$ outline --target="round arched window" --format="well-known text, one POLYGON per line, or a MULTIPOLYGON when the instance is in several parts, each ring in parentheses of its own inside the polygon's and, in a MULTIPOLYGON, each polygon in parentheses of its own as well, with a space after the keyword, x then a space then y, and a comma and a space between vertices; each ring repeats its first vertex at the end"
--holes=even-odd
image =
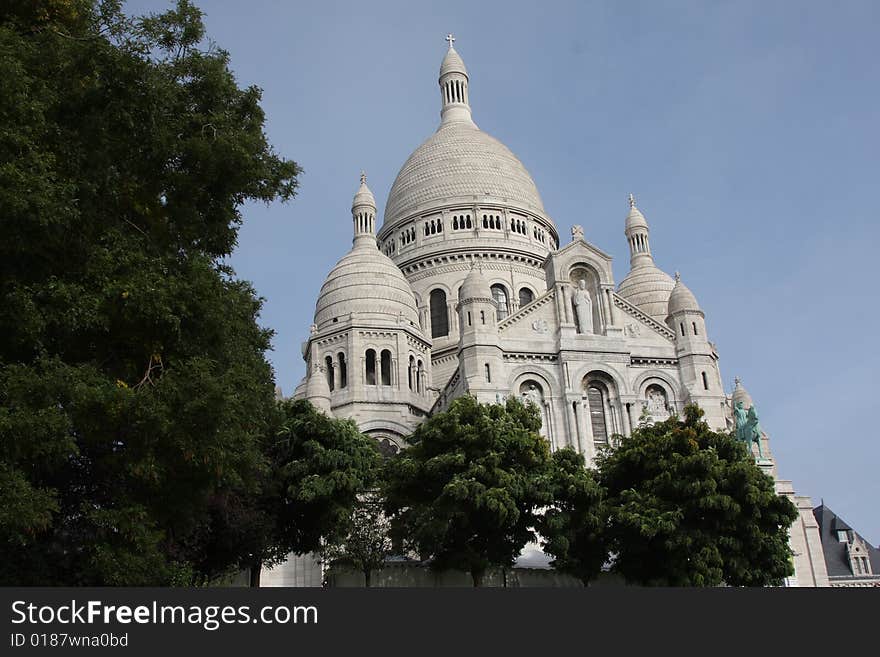
POLYGON ((497 309, 497 318, 499 321, 508 316, 509 312, 508 294, 506 288, 500 284, 495 284, 491 286, 491 293, 497 309))

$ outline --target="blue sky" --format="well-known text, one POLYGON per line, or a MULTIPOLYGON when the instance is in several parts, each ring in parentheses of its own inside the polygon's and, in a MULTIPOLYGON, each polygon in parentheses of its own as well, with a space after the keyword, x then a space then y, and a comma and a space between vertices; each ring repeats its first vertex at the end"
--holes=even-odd
MULTIPOLYGON (((409 153, 434 131, 440 118, 437 74, 450 30, 470 73, 470 97, 476 124, 509 146, 529 169, 565 244, 572 224, 583 224, 586 239, 612 255, 618 283, 628 272, 628 251, 622 228, 630 191, 651 225, 651 246, 658 265, 669 273, 678 269, 703 306, 728 392, 738 374, 753 396, 783 477, 816 504, 822 499, 875 545, 880 541, 878 330, 877 244, 880 240, 875 205, 880 177, 880 68, 875 48, 880 2, 744 2, 309 2, 201 0, 209 36, 229 53, 239 84, 261 86, 269 138, 279 152, 304 167, 299 195, 292 203, 248 206, 232 266, 266 298, 261 322, 277 331, 271 358, 284 393, 291 394, 305 370, 300 353, 324 276, 351 246, 350 202, 364 168, 382 214, 390 185, 409 153)), ((125 5, 130 13, 163 10, 168 2, 136 0, 125 5)))

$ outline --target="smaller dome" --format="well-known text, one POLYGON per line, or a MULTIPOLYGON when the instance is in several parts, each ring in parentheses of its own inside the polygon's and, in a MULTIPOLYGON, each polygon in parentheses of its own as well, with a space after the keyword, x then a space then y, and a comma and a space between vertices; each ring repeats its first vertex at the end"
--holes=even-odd
POLYGON ((330 402, 331 398, 331 393, 325 372, 317 365, 313 368, 306 385, 306 399, 320 411, 329 414, 331 406, 330 402))
POLYGON ((668 314, 673 315, 679 312, 686 311, 701 311, 695 296, 685 284, 681 280, 680 274, 676 271, 675 285, 669 297, 668 304, 668 314))
POLYGON ((631 269, 618 288, 618 294, 626 300, 659 322, 664 323, 667 315, 669 296, 676 284, 671 277, 654 265, 653 260, 647 258, 644 263, 631 269))
POLYGON ((459 301, 471 299, 475 299, 492 300, 492 295, 488 281, 483 274, 480 266, 476 262, 472 267, 470 272, 463 282, 459 292, 459 301))
POLYGON ((642 227, 647 229, 648 227, 647 221, 640 211, 635 207, 633 207, 626 218, 625 223, 625 230, 630 230, 635 228, 642 227))
POLYGON ((328 275, 322 287, 317 300, 314 320, 318 330, 322 330, 333 322, 354 313, 371 316, 386 323, 397 323, 402 319, 413 326, 419 327, 418 311, 412 289, 399 268, 376 248, 375 238, 370 245, 365 238, 358 238, 359 243, 337 263, 328 275))
POLYGON ((353 198, 352 209, 362 206, 372 207, 375 211, 376 203, 373 194, 366 183, 366 174, 362 172, 360 180, 361 182, 359 189, 353 198))
POLYGON ((743 387, 740 379, 736 376, 735 381, 735 388, 732 394, 732 403, 734 408, 736 408, 737 403, 741 401, 743 402, 743 407, 747 410, 753 406, 753 401, 747 390, 743 387))
POLYGON ((442 62, 440 70, 440 78, 450 73, 459 73, 467 76, 467 71, 463 60, 451 44, 442 62))
POLYGON ((625 232, 638 227, 648 229, 648 224, 644 216, 636 206, 634 197, 631 193, 629 196, 629 202, 630 210, 625 221, 625 232))

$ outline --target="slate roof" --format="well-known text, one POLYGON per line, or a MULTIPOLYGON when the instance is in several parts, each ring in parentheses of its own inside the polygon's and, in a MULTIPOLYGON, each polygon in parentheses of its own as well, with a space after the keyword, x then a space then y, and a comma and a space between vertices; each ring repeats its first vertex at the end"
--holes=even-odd
POLYGON ((858 576, 853 574, 847 552, 847 543, 839 541, 837 532, 842 530, 852 532, 866 545, 874 576, 880 575, 880 549, 872 545, 826 505, 823 504, 813 509, 813 514, 817 521, 825 559, 828 576, 832 578, 848 577, 853 578, 858 576))

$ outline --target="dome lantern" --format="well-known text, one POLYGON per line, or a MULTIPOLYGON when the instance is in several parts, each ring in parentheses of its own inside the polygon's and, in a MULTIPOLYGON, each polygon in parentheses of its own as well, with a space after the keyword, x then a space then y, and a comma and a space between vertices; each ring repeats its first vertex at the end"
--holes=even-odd
POLYGON ((376 205, 374 196, 366 183, 366 174, 362 170, 360 178, 360 186, 353 199, 352 206, 352 215, 354 231, 354 241, 355 245, 362 243, 375 246, 375 229, 376 205))
POLYGON ((449 33, 446 38, 449 47, 441 65, 439 79, 441 94, 441 124, 456 121, 472 122, 469 102, 468 87, 469 79, 466 68, 462 59, 453 46, 456 37, 449 33))
POLYGON ((648 240, 649 229, 647 221, 636 205, 634 197, 629 194, 629 212, 625 221, 625 233, 629 244, 631 256, 631 266, 630 271, 618 287, 618 294, 662 324, 667 316, 669 296, 675 286, 673 279, 655 265, 648 240))

